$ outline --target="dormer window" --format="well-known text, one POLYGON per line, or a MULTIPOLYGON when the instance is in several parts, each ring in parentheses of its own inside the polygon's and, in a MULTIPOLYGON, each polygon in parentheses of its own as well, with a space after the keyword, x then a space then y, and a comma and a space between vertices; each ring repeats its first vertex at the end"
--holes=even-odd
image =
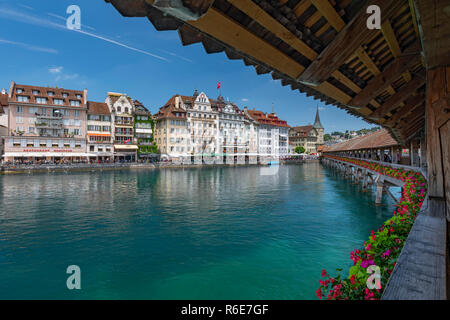
POLYGON ((23 93, 23 89, 21 88, 17 88, 16 92, 19 93, 23 93))
POLYGON ((65 102, 61 99, 54 99, 53 101, 55 105, 63 105, 64 103, 65 102))
POLYGON ((80 94, 76 94, 76 98, 79 99, 83 98, 82 97, 80 94))
POLYGON ((32 90, 32 94, 34 95, 38 95, 40 93, 39 90, 32 90))
POLYGON ((62 95, 65 99, 66 97, 67 99, 68 95, 67 93, 63 93, 62 95))
POLYGON ((54 94, 54 92, 52 91, 48 91, 47 95, 48 93, 48 96, 53 96, 54 94))
POLYGON ((80 106, 80 101, 76 100, 70 100, 70 105, 73 106, 80 106))

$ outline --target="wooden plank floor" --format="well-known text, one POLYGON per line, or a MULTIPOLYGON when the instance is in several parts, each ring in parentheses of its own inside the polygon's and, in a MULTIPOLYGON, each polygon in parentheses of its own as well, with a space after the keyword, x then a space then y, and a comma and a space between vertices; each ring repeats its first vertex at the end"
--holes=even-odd
POLYGON ((382 297, 385 300, 442 300, 446 299, 446 218, 438 212, 446 212, 440 207, 446 205, 442 203, 426 201, 423 205, 423 208, 419 214, 402 251, 382 297))

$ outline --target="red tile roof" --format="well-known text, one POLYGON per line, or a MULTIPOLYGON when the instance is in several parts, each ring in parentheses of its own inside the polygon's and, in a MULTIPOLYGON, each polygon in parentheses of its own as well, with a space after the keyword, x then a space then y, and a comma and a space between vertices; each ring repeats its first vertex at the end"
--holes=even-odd
POLYGON ((110 111, 106 103, 98 102, 88 101, 88 114, 99 115, 109 115, 110 113, 110 111))
POLYGON ((291 127, 290 134, 290 136, 295 137, 297 136, 294 134, 299 133, 300 135, 300 137, 307 137, 309 133, 314 127, 313 125, 309 125, 305 126, 301 126, 291 127))
POLYGON ((255 109, 251 110, 250 109, 247 111, 250 117, 251 117, 260 124, 273 125, 273 126, 286 127, 290 127, 287 123, 286 121, 279 119, 276 115, 271 113, 271 114, 264 113, 261 111, 255 109))
POLYGON ((70 100, 80 101, 80 108, 87 107, 84 103, 84 91, 76 90, 72 90, 61 88, 42 87, 18 84, 14 83, 14 87, 10 93, 11 95, 10 102, 20 102, 17 100, 17 96, 28 96, 28 102, 21 102, 19 103, 41 104, 36 102, 36 98, 47 98, 47 105, 74 107, 70 105, 70 100), (54 104, 54 99, 59 99, 63 100, 63 104, 61 105, 54 104), (21 88, 23 91, 21 94, 16 91, 21 88), (65 92, 68 96, 64 99, 63 94, 65 92), (38 94, 33 94, 33 90, 38 91, 38 94), (80 95, 82 97, 77 99, 76 95, 80 95), (53 92, 53 96, 49 95, 49 92, 53 92))
POLYGON ((364 149, 378 148, 395 146, 399 145, 397 141, 393 139, 387 130, 382 129, 375 132, 362 136, 351 139, 331 146, 327 148, 326 152, 348 151, 364 149))

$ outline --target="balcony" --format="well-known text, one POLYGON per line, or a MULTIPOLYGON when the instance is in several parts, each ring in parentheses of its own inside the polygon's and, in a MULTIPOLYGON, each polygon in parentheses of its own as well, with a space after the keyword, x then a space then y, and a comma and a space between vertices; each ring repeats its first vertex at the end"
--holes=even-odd
POLYGON ((59 113, 52 113, 51 115, 45 114, 35 113, 37 119, 54 119, 59 120, 63 118, 63 115, 59 113))

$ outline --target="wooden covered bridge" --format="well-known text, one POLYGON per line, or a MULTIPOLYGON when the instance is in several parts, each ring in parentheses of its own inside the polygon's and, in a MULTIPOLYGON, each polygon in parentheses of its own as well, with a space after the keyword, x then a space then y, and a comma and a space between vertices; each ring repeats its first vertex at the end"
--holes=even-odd
MULTIPOLYGON (((402 283, 386 298, 446 298, 446 264, 448 264, 447 231, 428 237, 432 226, 446 230, 450 215, 450 121, 450 0, 170 0, 108 0, 123 15, 129 17, 147 17, 157 30, 177 30, 184 46, 200 42, 208 53, 225 52, 229 59, 241 59, 246 65, 253 66, 258 74, 270 73, 273 78, 281 80, 281 84, 347 111, 348 113, 384 127, 401 146, 419 146, 428 175, 428 208, 424 216, 434 217, 433 222, 425 221, 421 227, 425 237, 440 250, 434 256, 435 260, 421 260, 427 267, 415 264, 402 273, 402 283), (430 279, 419 282, 414 277, 421 269, 434 270, 432 276, 436 279, 430 287, 419 288, 430 279), (380 25, 369 29, 368 20, 374 15, 373 6, 380 9, 380 25), (415 268, 416 273, 407 273, 415 268)), ((426 252, 425 244, 419 244, 422 252, 426 252)))

